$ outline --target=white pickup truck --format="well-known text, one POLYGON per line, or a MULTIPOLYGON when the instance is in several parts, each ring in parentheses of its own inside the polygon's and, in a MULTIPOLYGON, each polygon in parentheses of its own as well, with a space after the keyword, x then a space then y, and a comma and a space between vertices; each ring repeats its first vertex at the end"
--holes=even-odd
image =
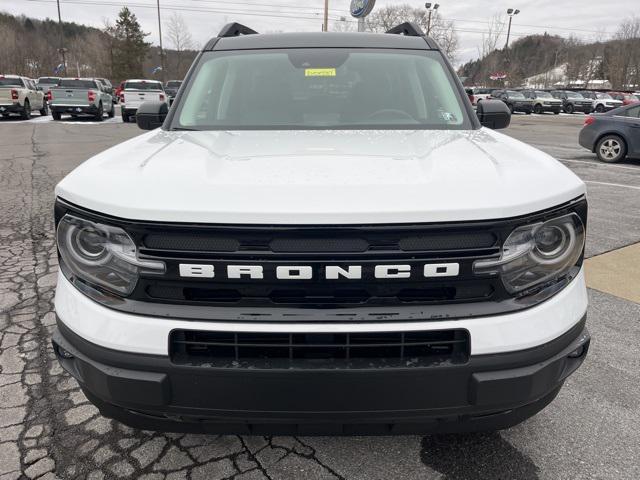
POLYGON ((138 108, 143 102, 152 101, 167 102, 167 96, 161 82, 153 80, 136 79, 126 80, 123 89, 120 95, 121 110, 123 122, 129 122, 130 118, 135 116, 138 108))
POLYGON ((0 114, 7 118, 11 113, 16 113, 26 120, 30 118, 32 110, 38 110, 42 116, 48 115, 48 108, 42 91, 38 89, 34 81, 26 77, 15 75, 0 75, 0 114))

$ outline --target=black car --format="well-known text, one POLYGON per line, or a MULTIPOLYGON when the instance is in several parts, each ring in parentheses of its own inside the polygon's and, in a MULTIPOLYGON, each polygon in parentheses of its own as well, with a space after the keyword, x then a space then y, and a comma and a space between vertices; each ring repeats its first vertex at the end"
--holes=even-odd
POLYGON ((626 156, 634 158, 640 158, 640 104, 633 104, 612 110, 609 112, 588 117, 579 135, 579 144, 595 153, 602 162, 613 163, 623 160, 626 156))
POLYGON ((553 97, 562 100, 563 104, 563 110, 565 113, 572 114, 577 111, 587 114, 591 113, 593 109, 593 103, 591 99, 585 97, 580 93, 572 91, 557 90, 551 92, 553 97))
POLYGON ((527 114, 532 114, 534 102, 531 100, 526 98, 522 92, 513 90, 496 90, 491 93, 493 99, 494 98, 503 101, 508 106, 511 113, 516 112, 523 112, 527 114))
POLYGON ((179 89, 183 81, 179 80, 169 80, 171 81, 167 81, 164 87, 167 94, 171 102, 171 100, 176 96, 179 89))

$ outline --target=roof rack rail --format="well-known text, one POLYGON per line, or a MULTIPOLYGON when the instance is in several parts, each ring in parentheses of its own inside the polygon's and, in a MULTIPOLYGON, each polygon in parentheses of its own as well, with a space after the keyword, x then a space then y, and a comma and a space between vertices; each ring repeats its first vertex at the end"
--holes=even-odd
POLYGON ((225 25, 218 34, 218 38, 229 37, 233 37, 243 35, 249 35, 259 33, 246 26, 236 22, 225 25))
POLYGON ((424 37, 425 35, 419 26, 412 22, 406 22, 392 28, 385 33, 390 34, 394 34, 410 36, 415 36, 424 37))

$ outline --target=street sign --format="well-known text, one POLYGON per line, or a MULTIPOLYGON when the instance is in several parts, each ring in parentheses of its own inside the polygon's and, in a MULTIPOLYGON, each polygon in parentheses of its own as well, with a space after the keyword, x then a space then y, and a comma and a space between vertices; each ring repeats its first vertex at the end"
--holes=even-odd
POLYGON ((350 9, 351 15, 356 18, 363 18, 370 14, 373 9, 375 5, 375 0, 352 0, 351 2, 350 9))

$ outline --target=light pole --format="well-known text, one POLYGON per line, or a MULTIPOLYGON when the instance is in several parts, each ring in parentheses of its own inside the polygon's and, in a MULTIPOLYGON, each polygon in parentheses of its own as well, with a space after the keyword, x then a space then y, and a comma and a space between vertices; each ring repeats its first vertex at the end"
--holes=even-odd
POLYGON ((161 21, 160 8, 160 0, 157 0, 157 12, 158 18, 159 36, 160 56, 161 78, 163 85, 165 80, 165 67, 163 47, 162 38, 161 21))
POLYGON ((63 32, 63 27, 61 19, 60 0, 57 0, 57 9, 59 21, 60 39, 60 43, 59 52, 61 53, 64 76, 68 75, 67 74, 66 63, 66 58, 65 54, 66 50, 64 47, 63 32))
POLYGON ((429 3, 425 3, 425 7, 428 11, 427 29, 426 36, 430 35, 431 25, 432 13, 438 9, 440 5, 436 3, 432 3, 428 2, 429 3))
POLYGON ((520 13, 519 9, 508 8, 510 9, 507 9, 507 14, 509 17, 509 21, 507 37, 506 41, 505 48, 508 49, 512 20, 513 16, 514 16, 520 13))
POLYGON ((329 0, 325 0, 324 5, 324 16, 323 27, 323 31, 326 32, 328 31, 328 18, 329 4, 329 0))

